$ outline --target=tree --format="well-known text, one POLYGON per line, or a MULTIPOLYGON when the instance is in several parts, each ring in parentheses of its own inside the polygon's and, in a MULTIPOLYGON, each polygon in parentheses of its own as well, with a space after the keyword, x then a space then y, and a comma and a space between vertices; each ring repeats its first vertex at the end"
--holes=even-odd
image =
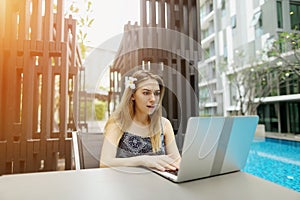
POLYGON ((237 52, 236 59, 230 67, 226 74, 229 81, 235 88, 237 92, 237 105, 239 108, 239 115, 251 114, 255 114, 257 107, 261 104, 264 97, 271 96, 275 96, 279 95, 278 90, 279 85, 283 84, 287 81, 293 78, 294 73, 299 77, 300 75, 300 34, 295 32, 288 33, 286 32, 279 34, 278 39, 273 41, 269 47, 262 51, 263 56, 250 64, 243 63, 241 60, 245 60, 245 56, 243 52, 237 52))
POLYGON ((238 111, 238 115, 255 114, 258 106, 262 103, 262 99, 267 96, 272 95, 276 95, 277 91, 278 80, 276 76, 277 72, 277 68, 272 67, 268 62, 257 61, 251 64, 247 64, 243 63, 245 56, 243 52, 236 51, 236 60, 229 67, 226 71, 226 76, 229 82, 237 94, 235 98, 236 102, 235 106, 239 108, 238 111))
POLYGON ((87 39, 88 31, 92 26, 95 19, 95 18, 92 17, 93 11, 92 2, 89 0, 82 0, 78 1, 72 0, 74 1, 68 1, 67 9, 65 15, 70 15, 75 16, 73 17, 77 19, 78 32, 77 33, 77 38, 81 52, 81 55, 84 60, 85 58, 87 49, 86 46, 87 42, 89 42, 87 39))
POLYGON ((300 77, 300 33, 294 32, 284 32, 279 34, 278 39, 272 42, 270 47, 267 47, 266 51, 265 52, 272 61, 277 63, 276 64, 280 73, 283 74, 283 77, 288 74, 294 74, 300 77))

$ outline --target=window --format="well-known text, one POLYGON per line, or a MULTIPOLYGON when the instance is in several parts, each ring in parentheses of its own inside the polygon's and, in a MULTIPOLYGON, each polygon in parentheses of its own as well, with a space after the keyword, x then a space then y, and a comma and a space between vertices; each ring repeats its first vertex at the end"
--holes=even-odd
POLYGON ((232 29, 236 28, 236 15, 233 15, 231 18, 231 27, 232 29))
POLYGON ((299 102, 289 102, 288 104, 287 102, 289 109, 289 120, 290 118, 289 125, 290 128, 289 132, 290 132, 298 134, 300 133, 300 128, 299 130, 300 125, 299 118, 300 105, 299 102))
POLYGON ((261 123, 265 124, 266 131, 274 132, 278 132, 278 112, 276 111, 276 107, 274 103, 269 103, 271 104, 262 104, 258 106, 257 112, 259 116, 259 123, 261 123))
POLYGON ((236 86, 232 83, 229 83, 229 89, 230 101, 230 105, 237 105, 237 90, 236 86))
POLYGON ((261 18, 262 12, 260 11, 256 13, 255 13, 252 20, 251 24, 252 26, 256 26, 261 27, 262 25, 262 16, 261 18))
POLYGON ((225 10, 226 6, 226 4, 225 0, 222 0, 221 3, 221 9, 224 10, 225 10))
POLYGON ((208 48, 207 47, 204 51, 204 59, 209 59, 210 57, 210 49, 208 48))
POLYGON ((291 25, 291 29, 296 30, 300 30, 300 2, 291 2, 290 5, 290 15, 291 25))
POLYGON ((252 22, 251 25, 255 27, 255 35, 256 37, 260 37, 263 33, 262 26, 262 12, 260 11, 258 12, 256 12, 253 16, 252 22))
POLYGON ((222 0, 221 5, 222 16, 225 16, 226 14, 226 1, 224 0, 222 0))
POLYGON ((228 58, 227 46, 225 45, 224 44, 223 50, 224 52, 223 59, 227 60, 228 58))
POLYGON ((208 14, 205 12, 205 3, 204 5, 200 7, 200 18, 202 22, 203 18, 206 18, 204 17, 208 14))
POLYGON ((212 12, 213 10, 213 3, 212 1, 209 5, 209 12, 212 12))
POLYGON ((282 7, 282 3, 281 1, 277 1, 277 24, 278 28, 283 28, 283 22, 282 7))
POLYGON ((281 82, 279 86, 280 94, 281 95, 287 95, 288 94, 287 90, 287 86, 286 82, 282 82, 282 84, 281 82))
POLYGON ((209 34, 210 34, 208 29, 204 29, 206 30, 202 30, 202 33, 203 39, 209 36, 209 34))
POLYGON ((292 94, 298 94, 300 92, 299 88, 300 84, 300 82, 297 75, 296 74, 292 74, 294 75, 291 75, 289 82, 289 87, 290 87, 289 89, 289 93, 292 94))
POLYGON ((215 56, 215 42, 213 42, 215 41, 211 42, 209 46, 210 50, 209 49, 210 54, 210 58, 211 57, 215 56))

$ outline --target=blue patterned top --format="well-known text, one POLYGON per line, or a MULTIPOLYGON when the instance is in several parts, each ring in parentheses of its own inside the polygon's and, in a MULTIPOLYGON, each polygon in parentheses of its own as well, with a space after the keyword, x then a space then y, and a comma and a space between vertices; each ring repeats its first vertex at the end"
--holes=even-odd
POLYGON ((164 135, 162 132, 161 137, 161 142, 162 142, 160 150, 154 153, 152 149, 151 138, 149 137, 142 137, 125 131, 119 142, 117 151, 116 156, 118 158, 124 158, 137 156, 144 155, 165 155, 166 153, 165 148, 164 135))

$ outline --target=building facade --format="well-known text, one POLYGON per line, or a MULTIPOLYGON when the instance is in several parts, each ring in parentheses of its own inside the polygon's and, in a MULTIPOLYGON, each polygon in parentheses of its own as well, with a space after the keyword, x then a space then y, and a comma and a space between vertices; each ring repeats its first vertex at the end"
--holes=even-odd
MULTIPOLYGON (((261 52, 273 41, 277 39, 279 34, 283 32, 293 32, 300 33, 300 0, 254 0, 250 1, 228 0, 200 0, 200 15, 202 40, 201 42, 204 54, 204 60, 198 64, 200 73, 199 80, 199 85, 200 115, 235 115, 239 110, 236 90, 225 74, 232 65, 244 67, 261 59, 261 52)), ((266 131, 286 133, 300 133, 300 125, 299 121, 300 111, 300 85, 298 76, 292 75, 288 77, 286 82, 275 85, 276 92, 263 99, 262 104, 257 108, 257 113, 260 117, 260 123, 265 124, 266 131)))

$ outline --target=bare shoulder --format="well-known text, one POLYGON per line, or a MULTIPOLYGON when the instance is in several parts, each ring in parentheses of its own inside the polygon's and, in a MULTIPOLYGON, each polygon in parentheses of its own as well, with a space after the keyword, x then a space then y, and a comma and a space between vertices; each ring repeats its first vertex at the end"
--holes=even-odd
POLYGON ((160 117, 162 118, 162 123, 163 127, 168 126, 172 125, 171 124, 171 122, 169 121, 170 120, 164 117, 160 117))
POLYGON ((162 117, 162 124, 164 131, 165 134, 172 133, 173 135, 173 128, 171 122, 169 121, 170 120, 164 117, 162 117))
POLYGON ((113 122, 114 121, 109 121, 105 126, 105 132, 108 132, 116 130, 118 128, 117 123, 113 122))
POLYGON ((119 138, 120 130, 121 130, 119 125, 118 124, 118 123, 112 121, 108 122, 105 126, 104 133, 105 137, 113 141, 117 140, 119 138))

